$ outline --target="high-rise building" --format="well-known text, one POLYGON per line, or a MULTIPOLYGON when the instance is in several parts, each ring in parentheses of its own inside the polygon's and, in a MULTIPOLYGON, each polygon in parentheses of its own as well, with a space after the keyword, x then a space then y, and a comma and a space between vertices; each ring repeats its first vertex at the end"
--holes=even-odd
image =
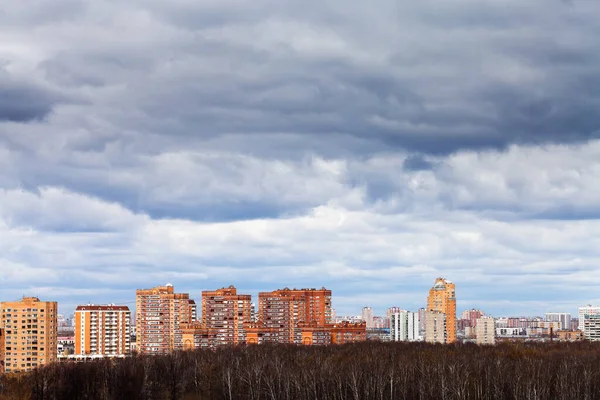
POLYGON ((448 343, 447 338, 446 320, 446 316, 443 312, 435 310, 428 310, 425 314, 425 341, 429 343, 448 343))
POLYGON ((452 282, 443 278, 437 278, 434 285, 430 290, 427 303, 427 311, 439 311, 445 315, 446 343, 453 343, 456 339, 456 307, 455 284, 452 282))
POLYGON ((110 305, 81 305, 76 308, 75 313, 75 355, 120 356, 129 354, 130 350, 130 324, 131 314, 128 306, 110 305))
POLYGON ((205 328, 212 329, 217 332, 215 341, 217 345, 245 343, 246 337, 244 325, 252 322, 252 310, 251 295, 241 294, 237 294, 236 288, 232 285, 227 288, 223 288, 213 291, 202 291, 202 323, 205 328))
POLYGON ((585 316, 588 315, 588 316, 600 314, 600 306, 593 306, 588 304, 588 305, 581 307, 579 307, 578 312, 578 328, 580 331, 584 331, 585 320, 585 316))
POLYGON ((270 292, 263 292, 259 293, 258 327, 268 330, 270 340, 274 339, 280 343, 302 343, 302 335, 298 323, 313 324, 320 327, 331 323, 331 290, 323 289, 293 289, 285 288, 270 292))
POLYGON ((389 318, 390 318, 392 314, 399 313, 403 311, 405 311, 400 307, 389 307, 386 311, 386 317, 389 318))
POLYGON ((562 330, 566 330, 570 329, 571 319, 571 314, 569 313, 557 313, 551 312, 553 313, 546 313, 545 316, 545 321, 550 322, 559 322, 560 324, 560 329, 562 330))
POLYGON ((419 315, 418 313, 401 310, 403 311, 394 313, 390 315, 390 341, 415 341, 419 340, 419 315))
POLYGON ((491 317, 481 316, 483 317, 478 318, 475 325, 476 337, 476 342, 481 345, 488 344, 492 345, 495 344, 495 328, 494 319, 491 317))
POLYGON ((419 324, 419 332, 420 336, 424 336, 425 332, 425 325, 426 317, 425 319, 426 308, 423 307, 418 310, 419 324))
POLYGON ((164 354, 174 350, 183 350, 182 333, 181 329, 184 324, 193 323, 196 319, 196 306, 194 301, 189 299, 189 293, 175 293, 172 285, 168 284, 150 289, 139 289, 136 293, 136 348, 142 354, 164 354))
POLYGON ((371 307, 363 307, 362 312, 362 318, 363 320, 366 324, 366 329, 373 329, 374 327, 374 323, 373 312, 371 307))
POLYGON ((1 325, 4 329, 4 344, 2 351, 5 372, 29 371, 37 367, 56 361, 57 357, 57 302, 42 302, 36 297, 24 297, 19 302, 1 302, 1 325))
POLYGON ((482 311, 477 309, 472 309, 468 310, 465 310, 461 315, 461 319, 466 322, 465 326, 475 328, 477 323, 477 320, 485 315, 486 314, 482 311))
POLYGON ((600 314, 585 314, 584 323, 584 327, 583 331, 585 339, 592 341, 600 341, 600 314))

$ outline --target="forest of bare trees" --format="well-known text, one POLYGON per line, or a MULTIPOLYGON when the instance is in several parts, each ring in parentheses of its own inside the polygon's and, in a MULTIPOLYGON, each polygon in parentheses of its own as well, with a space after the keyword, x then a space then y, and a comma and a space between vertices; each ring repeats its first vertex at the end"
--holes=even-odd
POLYGON ((51 365, 23 375, 2 377, 0 395, 2 399, 58 400, 67 399, 178 399, 201 400, 236 399, 247 400, 269 399, 343 400, 426 399, 446 400, 455 399, 600 399, 600 345, 588 342, 572 343, 540 343, 502 344, 495 346, 459 345, 434 345, 422 343, 365 343, 326 347, 281 345, 243 346, 175 353, 165 356, 137 356, 119 360, 104 360, 87 363, 63 363, 51 365))

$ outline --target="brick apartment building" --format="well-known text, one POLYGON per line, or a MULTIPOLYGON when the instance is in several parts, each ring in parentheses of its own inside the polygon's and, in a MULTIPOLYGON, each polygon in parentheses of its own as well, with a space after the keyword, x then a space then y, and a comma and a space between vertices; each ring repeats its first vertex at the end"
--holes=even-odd
POLYGON ((131 312, 127 306, 109 305, 79 305, 75 311, 75 355, 82 355, 116 356, 129 354, 130 350, 130 326, 131 312))
POLYGON ((0 350, 0 359, 4 364, 5 372, 29 371, 37 367, 56 361, 57 357, 57 302, 44 302, 35 297, 24 297, 19 302, 1 302, 1 325, 4 330, 3 344, 0 350))
POLYGON ((227 288, 223 288, 212 291, 202 291, 202 324, 204 328, 216 331, 216 336, 215 340, 217 345, 235 345, 246 342, 246 336, 244 325, 252 322, 252 308, 251 295, 243 294, 237 294, 237 290, 233 285, 227 288))
POLYGON ((324 327, 331 322, 331 290, 323 289, 292 289, 286 288, 268 292, 259 292, 258 325, 267 329, 270 337, 275 336, 278 343, 294 343, 301 344, 303 340, 299 324, 302 323, 317 327, 324 327))
POLYGON ((189 299, 189 293, 175 293, 172 285, 168 284, 150 289, 140 289, 136 291, 136 344, 138 352, 142 354, 164 354, 176 350, 183 350, 182 328, 196 321, 196 305, 194 301, 189 299))

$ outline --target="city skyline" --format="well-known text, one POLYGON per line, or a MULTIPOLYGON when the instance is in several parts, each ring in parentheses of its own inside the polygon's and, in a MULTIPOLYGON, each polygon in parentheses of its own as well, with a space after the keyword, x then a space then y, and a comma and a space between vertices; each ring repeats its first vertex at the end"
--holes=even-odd
MULTIPOLYGON (((396 303, 386 303, 381 308, 377 307, 372 307, 370 303, 363 304, 360 309, 356 309, 345 312, 341 311, 335 307, 335 300, 337 296, 332 296, 332 309, 338 317, 347 316, 360 317, 364 318, 365 309, 370 309, 371 317, 389 317, 388 312, 392 309, 415 312, 421 309, 427 309, 429 296, 426 295, 420 306, 417 301, 410 304, 417 304, 413 307, 400 305, 396 303)), ((464 315, 470 311, 481 311, 487 316, 493 316, 494 318, 511 317, 546 317, 550 314, 568 314, 576 318, 583 308, 590 307, 600 309, 600 306, 589 303, 577 305, 576 309, 573 312, 560 309, 547 310, 541 313, 536 313, 531 311, 519 314, 515 313, 496 314, 488 311, 480 307, 473 306, 462 308, 457 305, 465 302, 456 297, 456 320, 461 319, 464 315)), ((218 290, 226 290, 231 287, 250 296, 250 301, 254 307, 258 307, 259 301, 259 296, 261 292, 272 292, 273 287, 266 288, 258 292, 252 293, 249 291, 231 284, 227 285, 222 285, 221 289, 209 288, 202 289, 195 297, 193 292, 187 291, 178 287, 177 292, 187 295, 192 303, 196 302, 194 307, 199 307, 197 311, 198 315, 202 314, 200 307, 203 293, 218 290)), ((135 294, 134 300, 126 301, 113 301, 109 299, 102 299, 98 302, 87 302, 77 303, 72 310, 68 310, 71 305, 61 305, 58 301, 58 313, 64 316, 73 316, 77 308, 83 306, 114 305, 122 305, 130 307, 134 316, 136 307, 135 294)), ((163 288, 176 287, 171 282, 164 284, 157 284, 154 286, 163 288)), ((294 286, 287 287, 285 288, 296 290, 304 290, 303 288, 294 286)), ((453 285, 455 284, 443 277, 437 277, 436 282, 440 280, 445 280, 453 285)), ((142 289, 138 288, 133 292, 152 290, 151 288, 146 288, 142 289)), ((312 285, 307 288, 315 289, 317 285, 312 285)), ((430 296, 432 288, 430 284, 428 287, 430 296)), ((18 302, 21 298, 11 300, 18 302)), ((0 299, 0 301, 10 301, 6 299, 0 299)), ((21 297, 28 297, 25 294, 21 297)), ((334 292, 329 287, 328 290, 334 292)))

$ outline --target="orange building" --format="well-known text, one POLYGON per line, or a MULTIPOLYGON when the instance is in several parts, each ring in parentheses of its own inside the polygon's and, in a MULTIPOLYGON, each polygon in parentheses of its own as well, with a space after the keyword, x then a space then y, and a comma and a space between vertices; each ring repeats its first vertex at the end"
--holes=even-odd
POLYGON ((279 329, 275 328, 265 328, 262 323, 256 322, 245 324, 246 340, 246 344, 253 344, 274 343, 278 343, 279 333, 279 329))
POLYGON ((182 325, 182 332, 183 350, 192 350, 200 348, 213 348, 218 344, 219 336, 219 329, 206 328, 204 324, 199 322, 194 322, 194 323, 182 325))
POLYGON ((246 343, 246 336, 244 324, 252 322, 252 312, 251 295, 239 294, 234 286, 230 286, 227 288, 223 288, 213 291, 202 291, 202 323, 204 328, 211 329, 217 331, 216 344, 219 345, 246 343))
POLYGON ((344 321, 333 325, 331 328, 331 344, 339 344, 352 343, 357 342, 366 341, 366 322, 351 323, 351 322, 344 321))
POLYGON ((4 373, 5 352, 5 333, 4 329, 0 327, 0 374, 4 373))
POLYGON ((584 334, 582 331, 574 330, 559 330, 555 333, 559 341, 583 341, 585 337, 584 338, 584 334))
POLYGON ((301 343, 304 345, 327 345, 331 343, 332 335, 332 329, 330 325, 320 325, 315 322, 311 323, 299 323, 298 326, 301 336, 301 343))
POLYGON ((4 358, 4 368, 6 372, 28 371, 40 366, 48 364, 57 360, 57 302, 43 302, 35 297, 24 297, 21 301, 1 303, 2 314, 1 325, 4 329, 4 345, 2 351, 4 358))
POLYGON ((165 286, 161 286, 150 289, 139 289, 136 293, 136 348, 142 354, 164 354, 174 350, 179 350, 183 349, 182 333, 181 329, 182 325, 196 322, 196 306, 194 301, 189 299, 189 293, 175 293, 172 285, 168 284, 165 286))
POLYGON ((124 355, 129 354, 130 346, 130 322, 131 314, 128 306, 104 305, 79 305, 75 311, 75 355, 90 355, 113 356, 124 355))
POLYGON ((427 311, 439 311, 445 315, 445 343, 452 343, 456 341, 456 307, 455 284, 444 278, 437 278, 434 285, 430 290, 427 302, 427 311))
POLYGON ((259 292, 259 303, 258 320, 259 326, 271 330, 277 330, 277 343, 302 343, 302 334, 298 324, 302 323, 315 324, 323 327, 331 323, 331 291, 324 288, 320 289, 293 289, 285 288, 270 292, 259 292))

